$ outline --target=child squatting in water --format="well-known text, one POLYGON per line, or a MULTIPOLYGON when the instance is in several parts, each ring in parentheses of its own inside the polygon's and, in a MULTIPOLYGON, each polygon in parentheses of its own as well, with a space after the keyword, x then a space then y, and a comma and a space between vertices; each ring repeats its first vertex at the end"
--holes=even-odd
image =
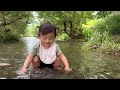
POLYGON ((39 28, 38 39, 39 37, 39 43, 38 43, 34 46, 29 54, 26 59, 22 68, 22 72, 27 73, 29 65, 32 64, 33 69, 45 67, 48 67, 56 69, 61 70, 61 61, 64 64, 65 68, 64 68, 67 72, 71 71, 71 69, 67 59, 61 50, 58 45, 55 41, 56 35, 56 29, 55 25, 54 25, 49 22, 44 22, 46 23, 41 24, 39 28))

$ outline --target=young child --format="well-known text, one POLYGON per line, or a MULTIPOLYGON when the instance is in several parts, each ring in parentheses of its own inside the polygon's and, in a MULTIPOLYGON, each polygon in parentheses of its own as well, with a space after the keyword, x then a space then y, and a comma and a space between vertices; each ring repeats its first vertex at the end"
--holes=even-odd
POLYGON ((31 63, 33 68, 33 69, 47 67, 58 69, 60 70, 61 68, 61 61, 62 61, 65 67, 65 71, 71 71, 71 69, 67 59, 63 53, 62 52, 58 45, 58 43, 57 45, 55 41, 56 35, 56 27, 52 24, 48 22, 41 24, 41 26, 39 28, 38 39, 39 37, 39 43, 36 44, 32 49, 30 53, 27 57, 24 63, 22 70, 22 72, 27 73, 28 68, 31 63))

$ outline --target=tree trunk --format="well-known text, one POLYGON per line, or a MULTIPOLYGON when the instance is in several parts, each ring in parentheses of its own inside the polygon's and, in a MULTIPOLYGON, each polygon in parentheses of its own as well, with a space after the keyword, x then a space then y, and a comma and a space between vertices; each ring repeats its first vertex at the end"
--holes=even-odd
POLYGON ((69 21, 70 25, 70 36, 73 40, 75 38, 74 33, 73 26, 73 22, 71 21, 69 21))
POLYGON ((67 21, 63 21, 64 26, 64 30, 67 35, 72 39, 77 39, 82 38, 82 35, 80 34, 74 35, 76 34, 73 28, 73 22, 71 21, 69 21, 70 31, 67 31, 67 21))
POLYGON ((71 37, 69 33, 70 32, 67 32, 67 24, 66 26, 67 22, 65 21, 63 22, 64 26, 64 30, 66 33, 66 35, 67 33, 70 38, 71 37))

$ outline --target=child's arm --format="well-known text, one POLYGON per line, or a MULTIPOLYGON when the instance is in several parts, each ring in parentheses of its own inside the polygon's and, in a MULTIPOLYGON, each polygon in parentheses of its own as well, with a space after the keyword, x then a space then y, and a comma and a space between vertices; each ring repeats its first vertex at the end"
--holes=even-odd
POLYGON ((67 71, 71 71, 71 69, 67 59, 63 53, 62 52, 59 56, 61 60, 65 66, 65 70, 67 71))
POLYGON ((27 69, 32 61, 34 57, 31 53, 30 53, 27 57, 24 63, 22 70, 24 73, 27 73, 27 69))

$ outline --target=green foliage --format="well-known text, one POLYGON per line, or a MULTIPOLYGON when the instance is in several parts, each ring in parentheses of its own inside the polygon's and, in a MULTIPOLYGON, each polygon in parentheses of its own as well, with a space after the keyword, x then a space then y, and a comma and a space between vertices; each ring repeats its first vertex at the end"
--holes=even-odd
POLYGON ((92 30, 88 28, 83 28, 83 30, 82 34, 84 35, 84 38, 87 42, 88 40, 91 36, 92 32, 92 30))
POLYGON ((100 48, 103 52, 112 53, 113 53, 119 48, 115 42, 109 39, 108 39, 104 40, 104 41, 101 46, 100 48))
POLYGON ((95 20, 91 20, 87 21, 86 25, 84 24, 82 25, 83 31, 84 32, 82 32, 85 37, 86 41, 87 39, 88 41, 91 36, 93 32, 97 33, 95 32, 103 33, 104 31, 108 31, 105 24, 105 20, 103 19, 93 19, 95 20), (96 31, 96 30, 97 30, 98 31, 96 31))
MULTIPOLYGON (((72 24, 72 29, 69 30, 67 34, 71 32, 69 31, 72 31, 72 35, 76 36, 77 34, 77 36, 82 34, 82 24, 85 24, 88 19, 92 19, 93 17, 92 13, 94 12, 92 11, 40 11, 42 12, 37 12, 39 13, 39 17, 42 18, 43 18, 43 22, 48 21, 49 21, 55 24, 59 29, 59 33, 62 33, 64 29, 63 21, 64 23, 64 21, 67 22, 67 28, 70 28, 70 24, 69 26, 68 22, 71 21, 73 25, 72 24), (74 31, 74 35, 73 33, 74 31)), ((70 34, 69 36, 71 36, 70 34)))
POLYGON ((101 33, 105 31, 108 31, 106 27, 105 20, 103 19, 97 19, 95 23, 95 25, 93 29, 96 29, 100 31, 101 33))
POLYGON ((116 37, 110 36, 112 35, 119 35, 120 33, 120 15, 116 14, 117 15, 111 14, 111 17, 110 15, 104 18, 95 19, 93 20, 89 20, 86 24, 82 25, 83 29, 83 33, 85 37, 85 38, 87 41, 84 47, 84 49, 97 49, 97 47, 100 51, 105 52, 111 54, 115 54, 119 53, 120 48, 118 47, 120 47, 119 42, 119 37, 114 36, 116 37))
POLYGON ((7 27, 11 30, 11 31, 16 33, 20 35, 20 36, 24 34, 25 32, 26 27, 27 25, 24 20, 18 20, 20 21, 15 21, 17 22, 13 23, 7 27))
POLYGON ((120 42, 120 35, 112 35, 111 38, 115 43, 119 44, 120 42))
POLYGON ((85 46, 85 49, 87 46, 88 49, 94 46, 94 45, 98 45, 98 46, 103 42, 100 42, 104 40, 102 40, 103 38, 102 39, 103 35, 100 35, 102 34, 98 31, 96 30, 94 31, 93 31, 88 39, 88 41, 85 46))
POLYGON ((59 40, 64 40, 62 41, 66 40, 69 40, 71 38, 65 33, 61 34, 56 38, 59 40))
POLYGON ((88 41, 87 43, 86 41, 85 47, 84 45, 83 49, 98 49, 103 52, 111 54, 117 54, 118 52, 116 51, 119 51, 120 47, 119 49, 120 45, 115 42, 111 37, 109 33, 110 32, 104 31, 106 32, 100 33, 100 32, 96 30, 97 31, 92 32, 92 33, 88 41))
POLYGON ((105 17, 110 15, 113 11, 98 11, 96 15, 97 18, 105 18, 105 17))
POLYGON ((36 27, 36 25, 31 25, 33 24, 29 25, 28 25, 25 31, 25 32, 24 36, 29 37, 30 37, 32 36, 37 37, 38 33, 38 31, 36 27))
POLYGON ((106 25, 107 25, 109 30, 111 33, 112 34, 116 35, 120 34, 120 15, 112 15, 114 16, 107 17, 105 21, 106 25))
POLYGON ((11 40, 15 39, 15 40, 19 38, 21 35, 22 37, 25 32, 26 26, 27 26, 27 22, 26 22, 29 18, 30 16, 31 18, 31 15, 29 11, 0 11, 0 23, 1 21, 0 26, 0 39, 1 37, 0 41, 8 41, 6 40, 10 41, 11 38, 11 40), (7 31, 8 30, 10 31, 7 31))
POLYGON ((5 35, 6 36, 4 41, 17 41, 19 37, 15 32, 13 33, 10 32, 5 35))
POLYGON ((82 25, 83 29, 83 32, 82 32, 85 37, 85 38, 87 41, 89 37, 90 39, 91 32, 97 30, 101 33, 104 33, 106 31, 110 33, 110 34, 119 35, 120 33, 120 15, 112 15, 114 16, 107 17, 103 19, 102 18, 98 19, 91 20, 87 21, 86 25, 84 25, 86 24, 82 25))
POLYGON ((19 35, 14 32, 7 32, 7 33, 3 31, 1 31, 0 34, 0 42, 11 41, 17 41, 19 37, 19 35))
POLYGON ((5 39, 5 32, 2 30, 0 30, 0 42, 3 42, 5 39))

